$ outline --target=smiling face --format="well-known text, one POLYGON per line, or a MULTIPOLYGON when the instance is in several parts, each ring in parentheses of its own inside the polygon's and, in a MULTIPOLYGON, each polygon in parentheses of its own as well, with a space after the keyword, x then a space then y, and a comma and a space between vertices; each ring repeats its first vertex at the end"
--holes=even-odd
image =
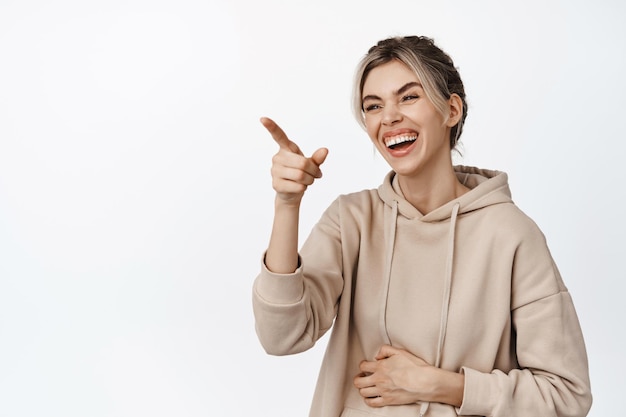
POLYGON ((421 173, 429 172, 433 174, 441 169, 449 169, 451 164, 449 136, 451 127, 458 121, 458 110, 455 105, 457 97, 453 95, 449 101, 450 107, 450 115, 447 119, 438 111, 426 96, 420 80, 415 73, 400 61, 393 60, 372 69, 367 76, 362 91, 362 100, 366 129, 372 141, 393 170, 401 176, 413 177, 421 173))

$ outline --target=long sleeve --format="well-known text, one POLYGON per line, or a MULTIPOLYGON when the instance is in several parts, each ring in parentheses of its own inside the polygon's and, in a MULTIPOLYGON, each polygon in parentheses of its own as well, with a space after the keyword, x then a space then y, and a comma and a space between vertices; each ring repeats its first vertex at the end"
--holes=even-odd
POLYGON ((549 253, 544 237, 533 224, 529 224, 528 232, 516 251, 513 267, 511 305, 511 318, 514 346, 519 369, 507 371, 496 369, 490 372, 484 372, 466 367, 462 369, 466 378, 464 401, 459 411, 460 415, 474 415, 500 417, 532 416, 583 417, 587 415, 592 401, 585 344, 573 302, 549 253))
POLYGON ((299 267, 293 274, 274 274, 263 265, 253 287, 253 309, 255 317, 257 334, 262 345, 269 354, 284 355, 298 353, 311 348, 320 337, 332 326, 343 287, 341 248, 341 233, 339 225, 338 201, 328 208, 314 228, 302 247, 299 267))

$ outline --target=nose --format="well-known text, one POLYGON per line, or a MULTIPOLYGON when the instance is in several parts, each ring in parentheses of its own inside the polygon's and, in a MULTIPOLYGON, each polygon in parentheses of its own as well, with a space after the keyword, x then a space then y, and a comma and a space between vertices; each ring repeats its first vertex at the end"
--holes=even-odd
POLYGON ((385 125, 392 125, 402 120, 402 115, 398 108, 397 104, 386 104, 383 109, 383 114, 382 123, 385 125))

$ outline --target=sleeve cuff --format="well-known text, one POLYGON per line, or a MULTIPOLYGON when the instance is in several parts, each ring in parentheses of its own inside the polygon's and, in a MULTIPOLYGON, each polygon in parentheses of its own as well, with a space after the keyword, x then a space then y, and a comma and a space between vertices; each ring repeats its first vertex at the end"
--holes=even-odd
POLYGON ((466 367, 462 367, 461 371, 465 376, 464 393, 461 407, 456 409, 457 413, 461 415, 490 415, 492 410, 495 396, 494 393, 497 388, 493 383, 493 376, 490 374, 486 374, 466 367))
POLYGON ((293 273, 285 274, 274 273, 268 269, 265 264, 265 255, 263 255, 261 272, 256 283, 256 293, 265 301, 272 304, 293 304, 299 302, 302 298, 304 291, 304 282, 302 268, 302 263, 300 257, 298 260, 298 268, 293 273))

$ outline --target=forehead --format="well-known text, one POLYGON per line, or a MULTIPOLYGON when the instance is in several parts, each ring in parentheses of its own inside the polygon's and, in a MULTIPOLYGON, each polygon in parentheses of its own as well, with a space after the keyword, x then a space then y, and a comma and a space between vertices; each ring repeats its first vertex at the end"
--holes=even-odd
POLYGON ((419 78, 411 68, 399 61, 394 60, 378 66, 372 69, 368 74, 363 85, 362 96, 374 93, 380 94, 386 92, 391 93, 395 92, 401 87, 408 83, 413 82, 421 83, 419 78))

